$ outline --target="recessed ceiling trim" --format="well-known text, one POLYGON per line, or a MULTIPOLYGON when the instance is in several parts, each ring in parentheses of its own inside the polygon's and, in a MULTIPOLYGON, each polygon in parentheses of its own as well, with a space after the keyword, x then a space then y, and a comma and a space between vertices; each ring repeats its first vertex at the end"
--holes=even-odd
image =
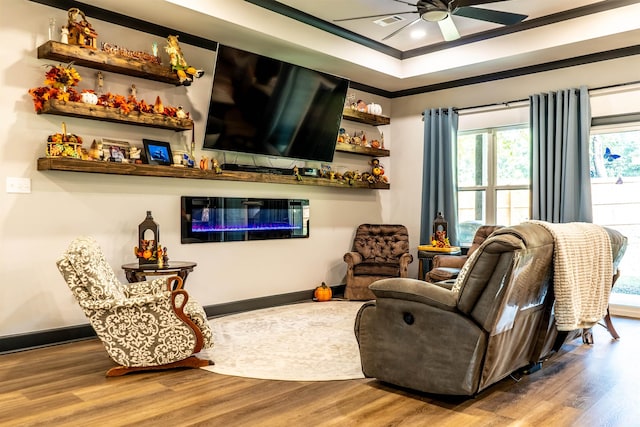
POLYGON ((390 97, 395 98, 431 92, 465 86, 533 74, 592 63, 636 55, 640 55, 640 44, 627 47, 583 55, 565 59, 538 64, 476 76, 448 81, 431 85, 424 86, 393 92, 390 97))
POLYGON ((329 22, 320 19, 274 0, 244 0, 247 2, 314 27, 329 33, 343 38, 346 40, 357 43, 397 59, 401 59, 402 55, 402 51, 343 28, 329 22))

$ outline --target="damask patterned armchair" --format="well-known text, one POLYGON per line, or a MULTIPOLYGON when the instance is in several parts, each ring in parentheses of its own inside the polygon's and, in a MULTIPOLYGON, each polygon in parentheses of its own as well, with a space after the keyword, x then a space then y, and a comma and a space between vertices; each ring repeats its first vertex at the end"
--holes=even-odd
POLYGON ((408 232, 405 226, 401 225, 377 224, 361 224, 356 231, 352 249, 342 257, 347 264, 345 298, 355 300, 368 300, 376 298, 368 286, 376 280, 394 277, 408 277, 408 265, 413 261, 413 257, 409 252, 409 243, 408 232))
POLYGON ((126 284, 119 282, 96 241, 91 236, 74 239, 65 253, 57 262, 57 266, 109 355, 119 366, 109 370, 106 376, 119 376, 135 371, 165 369, 177 367, 201 367, 212 363, 194 356, 202 350, 213 346, 212 334, 203 308, 182 289, 182 279, 178 277, 126 284))

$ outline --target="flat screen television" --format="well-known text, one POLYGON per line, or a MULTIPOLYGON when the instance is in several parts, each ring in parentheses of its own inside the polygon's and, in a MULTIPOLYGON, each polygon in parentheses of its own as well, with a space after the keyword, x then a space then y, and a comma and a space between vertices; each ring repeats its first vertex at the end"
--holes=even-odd
POLYGON ((218 50, 212 92, 203 148, 305 160, 332 162, 349 81, 343 78, 305 68, 267 57, 226 46, 220 45, 218 50))

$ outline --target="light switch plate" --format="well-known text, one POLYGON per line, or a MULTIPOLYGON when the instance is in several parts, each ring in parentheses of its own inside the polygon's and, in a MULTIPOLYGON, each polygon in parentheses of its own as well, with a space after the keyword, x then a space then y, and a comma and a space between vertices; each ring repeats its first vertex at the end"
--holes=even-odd
POLYGON ((31 178, 10 177, 6 177, 6 193, 31 193, 31 178))

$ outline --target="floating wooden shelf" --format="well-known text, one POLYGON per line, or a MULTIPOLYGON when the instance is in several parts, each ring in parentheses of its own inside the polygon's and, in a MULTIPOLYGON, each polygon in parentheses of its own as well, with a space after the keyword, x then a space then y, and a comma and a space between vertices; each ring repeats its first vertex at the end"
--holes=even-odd
POLYGON ((175 72, 171 71, 169 67, 154 63, 112 54, 103 51, 84 48, 77 45, 71 45, 53 41, 49 41, 38 47, 37 52, 38 58, 45 59, 49 59, 61 62, 72 62, 76 65, 137 77, 144 78, 150 80, 179 85, 179 80, 175 72))
POLYGON ((390 156, 390 151, 386 149, 368 147, 351 144, 341 143, 336 143, 336 151, 345 152, 356 154, 364 155, 374 157, 386 157, 390 156))
POLYGON ((390 118, 386 116, 370 114, 368 113, 362 112, 348 108, 343 110, 343 119, 376 126, 382 125, 386 125, 390 124, 390 118))
POLYGON ((189 130, 193 129, 193 121, 190 119, 181 119, 160 114, 132 112, 128 114, 122 114, 118 110, 102 106, 87 104, 79 102, 73 102, 54 100, 48 100, 43 105, 43 109, 37 114, 50 114, 83 118, 112 122, 121 123, 180 131, 189 130))
POLYGON ((351 189, 389 189, 390 185, 386 183, 379 183, 371 184, 363 182, 356 182, 350 184, 342 180, 334 180, 304 176, 300 181, 291 175, 283 175, 249 172, 238 172, 224 171, 218 174, 211 170, 203 170, 192 168, 139 164, 92 161, 61 157, 50 157, 48 158, 39 158, 37 162, 37 170, 42 171, 61 171, 139 176, 199 179, 270 183, 318 186, 351 189))

